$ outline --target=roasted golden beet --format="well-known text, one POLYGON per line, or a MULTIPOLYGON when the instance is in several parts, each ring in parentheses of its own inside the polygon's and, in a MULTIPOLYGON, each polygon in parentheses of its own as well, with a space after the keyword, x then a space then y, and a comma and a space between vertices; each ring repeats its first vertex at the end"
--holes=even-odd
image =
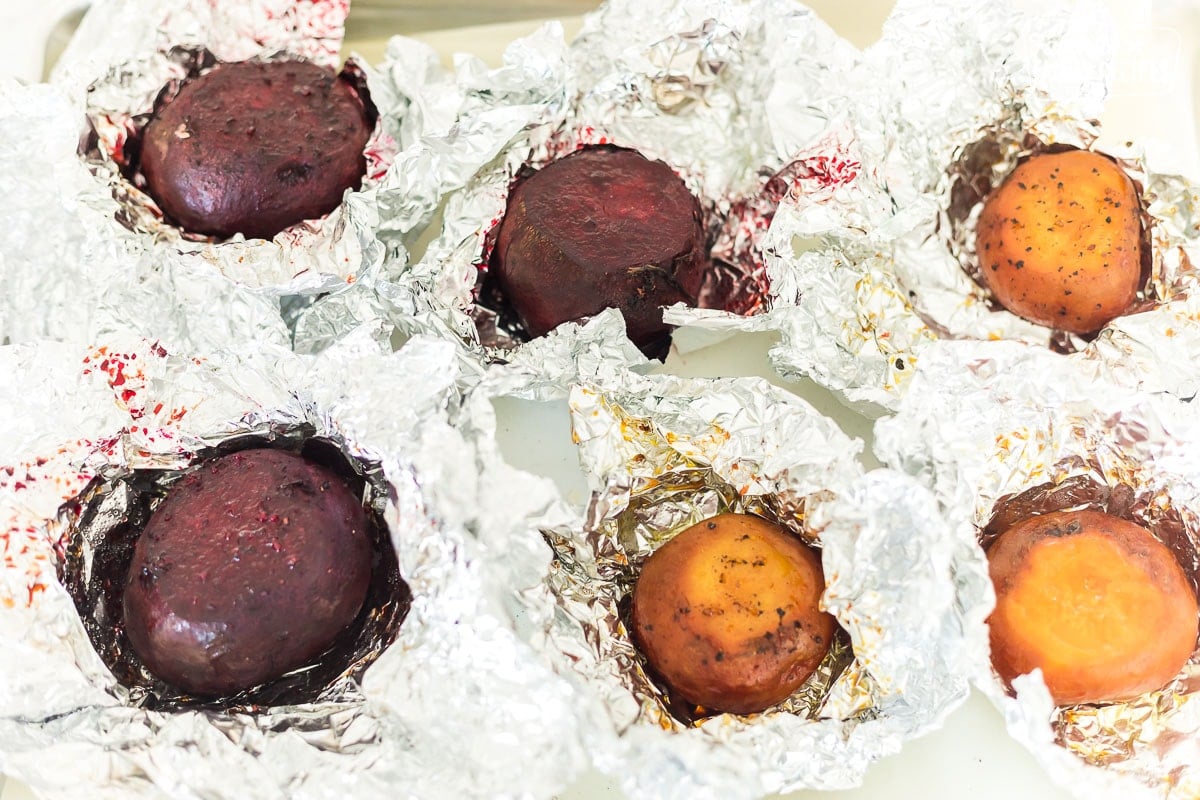
POLYGON ((1091 334, 1127 310, 1133 302, 1141 282, 1141 236, 1139 199, 1132 181, 1112 160, 1090 151, 1074 150, 1036 155, 1021 163, 986 200, 977 225, 976 251, 985 284, 1006 309, 1032 322, 1077 334, 1091 334))
POLYGON ((787 698, 814 672, 828 650, 835 630, 834 618, 818 608, 825 584, 819 556, 780 526, 750 515, 722 514, 687 529, 653 553, 644 564, 633 593, 632 618, 635 642, 674 696, 712 712, 751 713, 761 711, 787 698))
POLYGON ((1059 705, 1126 700, 1162 687, 1180 671, 1195 649, 1197 640, 1197 599, 1183 571, 1169 549, 1141 526, 1097 511, 1053 512, 1024 520, 1001 534, 988 551, 990 574, 997 593, 997 606, 989 621, 993 666, 1006 682, 1040 667, 1054 701, 1059 705))

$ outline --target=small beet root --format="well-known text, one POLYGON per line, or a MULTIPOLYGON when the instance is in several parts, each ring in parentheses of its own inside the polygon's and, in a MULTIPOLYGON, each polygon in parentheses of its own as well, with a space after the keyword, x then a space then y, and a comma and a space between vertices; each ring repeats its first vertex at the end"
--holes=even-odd
POLYGON ((342 477, 287 451, 247 449, 215 460, 180 479, 154 512, 138 540, 124 588, 124 623, 131 646, 150 671, 171 685, 197 696, 227 696, 250 688, 309 663, 327 649, 357 615, 368 593, 372 560, 368 517, 359 499, 342 477))
POLYGON ((1080 335, 1091 335, 1133 306, 1142 280, 1141 207, 1135 184, 1117 164, 1102 154, 1080 150, 1036 154, 1020 164, 984 203, 977 225, 976 244, 982 281, 1006 310, 1034 323, 1080 335))
POLYGON ((662 321, 661 307, 681 302, 694 306, 709 264, 700 206, 678 175, 662 162, 649 160, 636 151, 605 145, 585 148, 560 159, 520 181, 511 192, 498 235, 493 264, 499 286, 533 337, 541 336, 565 322, 591 316, 613 306, 623 313, 629 338, 649 357, 663 357, 669 347, 671 328, 662 321))
POLYGON ((144 131, 140 166, 147 190, 169 218, 187 231, 224 238, 240 233, 249 238, 268 238, 301 221, 320 218, 338 207, 346 189, 357 189, 367 168, 363 151, 373 128, 363 101, 352 85, 329 69, 304 61, 244 62, 224 63, 184 84, 177 96, 159 110, 144 131))

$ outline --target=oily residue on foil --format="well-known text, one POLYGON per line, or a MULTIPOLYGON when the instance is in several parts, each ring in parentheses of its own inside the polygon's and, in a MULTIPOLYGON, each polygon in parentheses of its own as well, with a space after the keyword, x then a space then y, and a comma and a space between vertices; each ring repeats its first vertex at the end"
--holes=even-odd
POLYGON ((214 458, 245 449, 264 447, 290 450, 341 475, 358 493, 367 492, 366 506, 372 519, 372 575, 366 602, 354 621, 319 658, 278 678, 226 698, 192 698, 152 675, 133 651, 123 628, 122 597, 133 549, 154 508, 188 470, 123 470, 107 478, 96 478, 79 497, 69 502, 58 520, 65 549, 58 571, 59 579, 73 599, 91 643, 114 676, 129 692, 129 703, 148 710, 169 711, 184 709, 255 711, 270 706, 335 701, 393 641, 411 604, 411 592, 402 577, 381 511, 389 492, 382 477, 373 467, 354 461, 332 440, 313 437, 311 426, 264 436, 238 436, 197 455, 192 469, 214 458))

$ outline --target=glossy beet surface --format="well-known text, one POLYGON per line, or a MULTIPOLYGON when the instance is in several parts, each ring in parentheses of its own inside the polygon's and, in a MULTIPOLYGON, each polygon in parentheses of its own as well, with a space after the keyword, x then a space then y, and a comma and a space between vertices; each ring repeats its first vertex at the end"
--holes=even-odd
POLYGON ((609 146, 581 149, 528 176, 514 187, 498 235, 494 263, 498 284, 532 336, 541 336, 561 324, 614 307, 622 310, 630 339, 649 355, 663 356, 669 346, 670 328, 662 322, 661 307, 679 302, 694 305, 709 264, 700 206, 681 180, 665 163, 649 160, 636 151, 609 146))
POLYGON ((224 696, 244 690, 306 664, 326 650, 357 615, 365 599, 371 575, 371 551, 367 517, 360 500, 341 477, 294 454, 277 450, 246 450, 214 460, 179 480, 154 512, 138 540, 126 582, 124 609, 126 632, 133 649, 155 675, 185 691, 199 696, 224 696))
POLYGON ((268 238, 303 220, 320 218, 340 205, 345 189, 359 187, 366 168, 364 149, 372 129, 363 102, 353 87, 330 69, 306 62, 229 62, 185 83, 176 97, 160 109, 145 129, 140 166, 149 193, 172 221, 191 232, 226 238, 240 232, 248 238, 268 238))

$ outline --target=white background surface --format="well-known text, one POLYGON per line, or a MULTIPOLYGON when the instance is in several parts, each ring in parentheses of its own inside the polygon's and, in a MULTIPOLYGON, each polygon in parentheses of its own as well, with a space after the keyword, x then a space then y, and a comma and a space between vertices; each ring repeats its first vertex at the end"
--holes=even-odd
MULTIPOLYGON (((999 714, 976 693, 948 720, 944 729, 906 745, 902 752, 871 767, 863 787, 845 792, 798 792, 787 797, 853 800, 957 800, 964 797, 973 800, 1059 800, 1070 795, 1052 785, 1029 754, 1007 737, 999 714)), ((1196 48, 1200 26, 1200 6, 1189 2, 1154 3, 1111 1, 1123 36, 1113 93, 1106 115, 1106 140, 1136 139, 1174 160, 1178 170, 1196 176, 1198 163, 1191 86, 1196 70, 1196 48)), ((584 502, 584 484, 570 440, 566 404, 503 400, 497 402, 501 445, 512 464, 553 478, 571 502, 584 502)), ((775 378, 765 357, 772 337, 747 334, 683 357, 674 352, 661 371, 690 376, 761 376, 800 395, 839 421, 847 432, 870 441, 871 422, 843 408, 833 396, 810 382, 791 383, 775 378)), ((45 40, 59 16, 79 4, 79 0, 43 0, 34 8, 22 0, 0 0, 0 75, 36 79, 40 74, 45 40)), ((891 2, 885 0, 809 0, 811 5, 837 30, 861 48, 875 40, 891 2)), ((463 49, 496 63, 505 43, 536 26, 525 23, 437 32, 419 36, 446 54, 463 49)), ((563 795, 564 800, 589 800, 620 797, 619 791, 600 775, 588 775, 563 795)), ((384 37, 398 30, 378 30, 379 39, 353 41, 347 45, 374 62, 381 56, 384 37)), ((32 796, 27 789, 10 780, 0 793, 0 800, 23 800, 32 796)))

